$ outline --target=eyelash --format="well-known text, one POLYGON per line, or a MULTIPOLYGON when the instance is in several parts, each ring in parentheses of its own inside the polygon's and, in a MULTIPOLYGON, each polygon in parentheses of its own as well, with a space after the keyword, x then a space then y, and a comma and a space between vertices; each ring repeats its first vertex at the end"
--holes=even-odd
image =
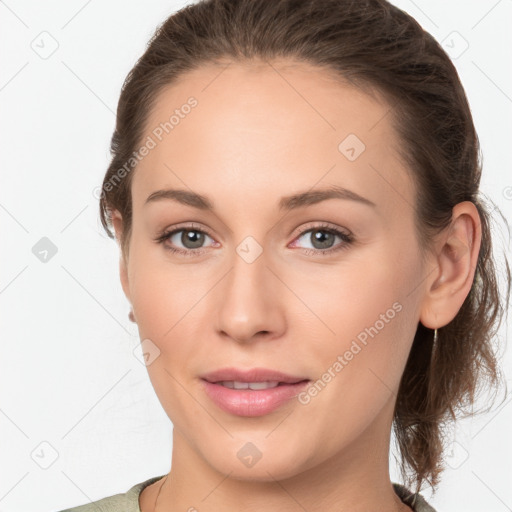
MULTIPOLYGON (((322 224, 315 226, 308 226, 301 230, 296 238, 300 238, 306 233, 314 231, 323 231, 337 236, 343 240, 343 243, 331 248, 325 250, 315 249, 306 249, 304 250, 307 255, 328 255, 346 249, 349 245, 353 243, 354 239, 352 235, 341 231, 326 224, 322 224)), ((191 231, 205 234, 213 239, 213 237, 208 231, 192 225, 188 225, 170 230, 166 230, 155 238, 155 243, 163 244, 174 235, 182 231, 191 231)), ((165 246, 165 250, 185 256, 196 256, 200 255, 204 252, 205 248, 197 249, 191 249, 185 250, 169 246, 165 246)))

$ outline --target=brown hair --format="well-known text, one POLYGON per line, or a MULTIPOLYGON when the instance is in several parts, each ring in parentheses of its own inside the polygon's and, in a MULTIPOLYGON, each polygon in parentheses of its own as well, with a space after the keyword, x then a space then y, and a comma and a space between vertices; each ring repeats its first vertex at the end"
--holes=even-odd
MULTIPOLYGON (((443 444, 446 424, 456 419, 455 412, 475 403, 477 385, 486 384, 497 389, 500 373, 496 354, 491 343, 500 326, 504 310, 501 303, 497 279, 498 275, 492 253, 490 224, 492 213, 480 197, 479 186, 481 171, 479 143, 466 96, 454 66, 437 41, 406 13, 383 0, 205 0, 183 8, 171 16, 159 27, 142 55, 125 80, 117 109, 117 122, 111 143, 112 160, 104 179, 100 203, 101 223, 111 238, 111 209, 117 209, 123 217, 123 231, 120 242, 123 254, 127 257, 132 223, 131 184, 133 173, 125 166, 141 143, 148 115, 161 89, 175 82, 184 72, 200 67, 202 63, 239 62, 258 59, 266 61, 282 57, 315 65, 369 92, 381 93, 390 105, 390 117, 401 142, 400 151, 416 183, 415 216, 418 237, 423 253, 429 250, 431 237, 450 223, 454 206, 461 201, 472 201, 478 209, 482 226, 482 240, 472 288, 454 320, 438 330, 438 342, 433 345, 433 331, 419 324, 401 381, 392 424, 401 456, 401 477, 418 492, 426 479, 435 490, 443 469, 443 444), (413 478, 406 476, 409 469, 413 469, 413 478)), ((505 258, 507 309, 510 293, 510 268, 505 258)))

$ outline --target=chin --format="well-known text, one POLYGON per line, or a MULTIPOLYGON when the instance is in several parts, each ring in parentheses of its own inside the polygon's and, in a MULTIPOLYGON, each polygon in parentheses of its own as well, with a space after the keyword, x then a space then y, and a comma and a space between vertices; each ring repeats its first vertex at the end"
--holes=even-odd
POLYGON ((287 451, 283 446, 274 446, 267 439, 260 442, 240 441, 232 441, 229 447, 222 445, 218 446, 218 452, 211 453, 211 448, 207 448, 208 452, 202 455, 215 470, 237 480, 248 481, 271 482, 277 480, 283 480, 294 476, 306 469, 307 460, 297 460, 298 447, 289 446, 287 451))

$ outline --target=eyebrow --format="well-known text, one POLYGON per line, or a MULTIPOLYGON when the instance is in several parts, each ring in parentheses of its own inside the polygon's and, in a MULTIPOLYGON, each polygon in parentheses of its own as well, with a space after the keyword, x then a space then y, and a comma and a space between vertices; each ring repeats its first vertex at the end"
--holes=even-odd
MULTIPOLYGON (((321 189, 303 191, 289 196, 282 197, 279 203, 279 210, 291 210, 315 204, 330 199, 336 199, 351 200, 375 208, 376 204, 370 200, 361 196, 354 192, 339 186, 334 185, 327 188, 321 189)), ((145 205, 154 202, 164 200, 170 200, 202 210, 214 211, 214 204, 208 197, 188 190, 180 189, 163 189, 151 193, 145 201, 145 205)))

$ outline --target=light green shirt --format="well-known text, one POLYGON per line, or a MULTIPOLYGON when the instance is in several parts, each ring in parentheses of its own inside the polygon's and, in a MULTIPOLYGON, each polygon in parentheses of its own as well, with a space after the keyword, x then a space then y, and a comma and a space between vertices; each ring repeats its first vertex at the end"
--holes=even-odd
MULTIPOLYGON (((141 512, 139 505, 139 495, 145 487, 163 478, 165 475, 153 477, 132 487, 125 493, 121 493, 114 495, 86 504, 60 511, 61 512, 141 512)), ((416 512, 436 512, 434 508, 425 501, 421 494, 414 494, 401 484, 393 483, 394 490, 404 503, 410 506, 416 512)))

